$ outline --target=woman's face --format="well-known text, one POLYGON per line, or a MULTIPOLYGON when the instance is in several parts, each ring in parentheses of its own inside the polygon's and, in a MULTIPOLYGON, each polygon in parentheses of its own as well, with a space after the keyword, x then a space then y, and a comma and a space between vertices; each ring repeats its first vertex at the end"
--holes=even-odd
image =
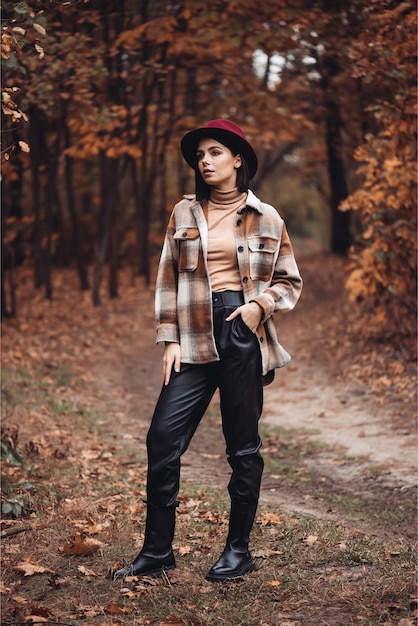
POLYGON ((233 189, 236 185, 236 173, 241 164, 241 159, 240 155, 233 155, 230 149, 222 144, 218 141, 211 138, 206 138, 200 141, 197 151, 197 159, 198 169, 205 183, 222 191, 227 191, 233 189))

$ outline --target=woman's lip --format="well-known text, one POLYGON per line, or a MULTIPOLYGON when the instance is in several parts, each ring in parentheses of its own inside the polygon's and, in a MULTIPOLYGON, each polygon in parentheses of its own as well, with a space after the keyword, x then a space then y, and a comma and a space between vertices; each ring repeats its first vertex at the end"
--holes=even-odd
POLYGON ((203 170, 203 174, 206 175, 204 174, 209 174, 214 173, 213 171, 209 170, 203 170))

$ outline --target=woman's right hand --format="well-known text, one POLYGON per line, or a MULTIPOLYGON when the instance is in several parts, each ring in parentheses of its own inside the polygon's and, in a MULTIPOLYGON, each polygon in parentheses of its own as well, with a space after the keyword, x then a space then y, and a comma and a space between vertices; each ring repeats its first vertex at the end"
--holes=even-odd
POLYGON ((171 374, 173 367, 175 372, 180 372, 181 354, 180 345, 175 342, 166 342, 163 357, 163 379, 164 385, 168 385, 170 380, 171 374))

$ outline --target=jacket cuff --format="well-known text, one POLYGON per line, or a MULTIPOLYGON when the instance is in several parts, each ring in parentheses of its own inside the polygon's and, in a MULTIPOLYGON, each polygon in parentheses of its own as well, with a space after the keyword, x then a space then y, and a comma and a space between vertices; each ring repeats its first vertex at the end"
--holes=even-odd
POLYGON ((256 297, 250 300, 250 302, 254 302, 258 304, 262 308, 263 312, 263 316, 261 322, 263 323, 273 314, 275 305, 274 300, 270 295, 266 294, 261 294, 256 297))
POLYGON ((171 342, 180 343, 180 339, 177 324, 163 323, 157 326, 157 330, 156 343, 165 342, 171 342))

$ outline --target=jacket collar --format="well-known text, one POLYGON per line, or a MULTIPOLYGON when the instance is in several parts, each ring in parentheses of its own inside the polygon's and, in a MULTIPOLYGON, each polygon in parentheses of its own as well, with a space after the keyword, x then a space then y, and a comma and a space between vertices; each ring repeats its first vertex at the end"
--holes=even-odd
POLYGON ((246 207, 243 207, 238 213, 242 213, 245 209, 247 206, 253 209, 258 213, 263 215, 262 204, 259 198, 249 189, 248 192, 247 198, 246 207))

